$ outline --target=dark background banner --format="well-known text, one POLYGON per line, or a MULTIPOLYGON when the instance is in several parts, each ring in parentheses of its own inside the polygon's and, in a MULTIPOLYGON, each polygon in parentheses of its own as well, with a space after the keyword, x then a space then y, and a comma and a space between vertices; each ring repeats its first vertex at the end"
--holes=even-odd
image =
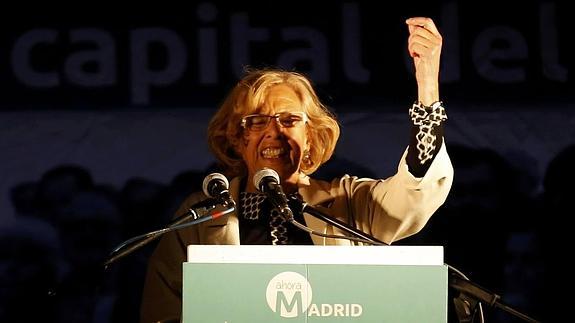
POLYGON ((0 81, 2 85, 0 109, 72 109, 146 107, 200 107, 216 105, 246 66, 258 67, 277 66, 306 73, 314 80, 322 97, 337 109, 351 108, 349 103, 379 104, 385 102, 401 102, 414 97, 415 85, 406 48, 407 29, 404 23, 405 18, 418 15, 433 17, 445 38, 442 59, 442 95, 455 102, 504 100, 530 102, 571 101, 573 83, 569 33, 567 3, 556 1, 532 1, 510 2, 489 0, 474 4, 457 1, 426 2, 420 5, 405 1, 387 5, 370 1, 291 2, 282 4, 243 1, 231 4, 219 1, 187 2, 183 4, 149 5, 120 10, 114 6, 92 2, 79 6, 45 11, 37 7, 5 11, 0 36, 0 81))

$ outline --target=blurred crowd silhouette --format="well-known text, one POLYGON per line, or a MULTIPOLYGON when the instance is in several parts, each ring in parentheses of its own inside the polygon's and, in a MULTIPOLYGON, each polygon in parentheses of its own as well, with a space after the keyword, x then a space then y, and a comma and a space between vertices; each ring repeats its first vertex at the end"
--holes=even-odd
POLYGON ((96 183, 87 169, 77 165, 62 165, 46 171, 38 181, 22 183, 13 188, 11 197, 17 217, 10 223, 3 224, 0 230, 0 238, 2 245, 1 269, 2 291, 0 295, 0 322, 137 322, 140 298, 148 256, 155 246, 155 241, 104 270, 103 263, 114 248, 123 241, 140 234, 159 229, 167 223, 185 196, 200 189, 205 173, 190 171, 179 174, 167 185, 142 178, 131 178, 120 189, 96 183))
MULTIPOLYGON (((17 215, 14 219, 0 226, 0 287, 0 322, 137 322, 140 298, 148 257, 155 246, 154 242, 120 260, 105 271, 102 265, 113 248, 126 239, 161 228, 167 224, 179 205, 189 193, 200 190, 204 176, 216 170, 215 165, 201 171, 186 171, 173 178, 168 185, 141 178, 131 178, 120 188, 98 183, 88 170, 78 165, 62 165, 48 170, 35 182, 26 182, 13 187, 10 197, 17 215)), ((502 296, 505 303, 542 321, 556 321, 557 303, 550 290, 565 270, 550 255, 551 248, 558 249, 566 244, 566 218, 572 211, 566 207, 574 191, 569 166, 575 164, 575 144, 566 147, 548 164, 541 186, 535 175, 518 166, 530 161, 517 155, 515 164, 492 150, 453 145, 447 147, 455 169, 455 177, 450 197, 421 232, 396 243, 400 245, 443 245, 445 249, 445 262, 461 270, 474 282, 502 296)), ((327 179, 347 173, 358 176, 373 177, 381 176, 346 159, 336 156, 313 176, 327 179)), ((521 322, 514 317, 500 310, 485 307, 486 322, 521 322)), ((450 321, 456 317, 450 313, 450 321)))

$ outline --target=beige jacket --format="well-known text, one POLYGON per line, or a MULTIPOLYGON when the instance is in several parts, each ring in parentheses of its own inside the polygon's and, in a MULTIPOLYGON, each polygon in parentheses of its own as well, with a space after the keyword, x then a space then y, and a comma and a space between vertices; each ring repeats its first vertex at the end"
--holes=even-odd
MULTIPOLYGON (((395 175, 385 180, 376 180, 347 176, 328 182, 315 180, 305 176, 301 176, 298 190, 304 201, 321 211, 347 223, 352 216, 356 228, 388 243, 414 234, 421 230, 431 216, 446 199, 453 180, 453 169, 444 143, 423 179, 412 176, 405 161, 406 152, 402 158, 395 175)), ((162 239, 150 259, 143 296, 141 312, 141 322, 154 322, 171 318, 179 318, 181 314, 182 263, 186 261, 186 247, 191 244, 240 244, 238 215, 234 212, 214 220, 167 234, 162 239)), ((308 214, 304 214, 305 225, 316 231, 328 234, 344 234, 340 230, 308 214)), ((313 235, 311 237, 315 245, 350 245, 350 240, 326 238, 313 235)), ((198 192, 190 196, 183 204, 177 214, 182 214, 194 204, 207 197, 198 192)), ((235 177, 230 184, 230 191, 235 201, 239 201, 240 179, 235 177)))

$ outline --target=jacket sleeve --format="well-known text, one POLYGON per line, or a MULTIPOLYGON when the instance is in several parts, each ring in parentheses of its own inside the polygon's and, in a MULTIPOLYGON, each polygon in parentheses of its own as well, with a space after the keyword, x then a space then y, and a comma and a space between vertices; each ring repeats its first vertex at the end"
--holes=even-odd
POLYGON ((415 177, 410 173, 405 160, 407 150, 402 157, 395 175, 384 180, 363 179, 355 177, 345 176, 339 180, 337 196, 347 195, 346 205, 340 205, 346 208, 357 228, 385 242, 389 243, 414 234, 421 230, 435 211, 445 202, 453 181, 453 168, 444 143, 424 176, 420 178, 415 177))

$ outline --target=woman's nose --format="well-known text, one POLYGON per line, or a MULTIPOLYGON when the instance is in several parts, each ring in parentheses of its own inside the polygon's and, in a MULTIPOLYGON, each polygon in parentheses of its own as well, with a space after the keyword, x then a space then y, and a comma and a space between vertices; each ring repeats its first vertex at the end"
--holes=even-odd
POLYGON ((278 118, 272 118, 272 119, 265 130, 267 136, 268 135, 272 136, 274 135, 283 134, 283 130, 284 128, 282 127, 277 119, 278 118))

